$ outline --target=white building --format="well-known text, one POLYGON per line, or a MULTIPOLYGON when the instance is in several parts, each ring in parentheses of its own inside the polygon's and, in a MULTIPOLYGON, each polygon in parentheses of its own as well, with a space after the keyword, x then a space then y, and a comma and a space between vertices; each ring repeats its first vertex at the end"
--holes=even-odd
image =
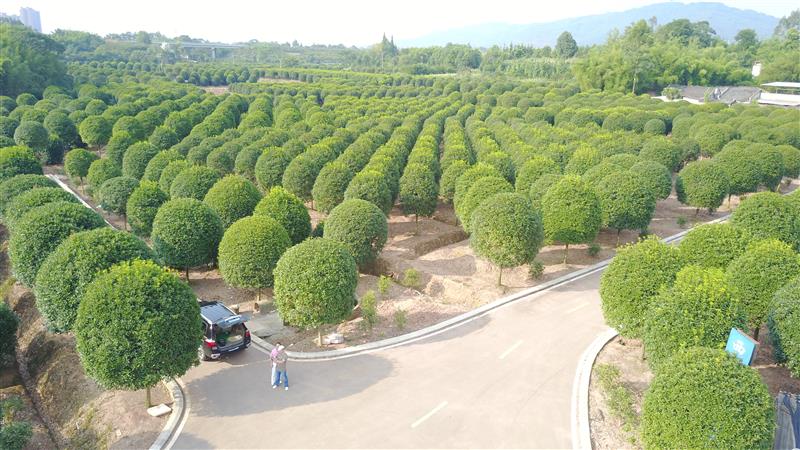
POLYGON ((21 7, 20 10, 20 20, 23 24, 36 31, 40 33, 42 32, 41 22, 40 17, 40 13, 36 10, 26 7, 21 7))

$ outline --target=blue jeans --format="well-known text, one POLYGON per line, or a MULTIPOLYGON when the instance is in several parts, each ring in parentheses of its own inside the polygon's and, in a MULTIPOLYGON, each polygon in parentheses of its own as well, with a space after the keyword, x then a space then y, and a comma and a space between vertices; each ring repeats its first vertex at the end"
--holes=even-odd
POLYGON ((287 387, 289 386, 288 379, 288 373, 284 370, 285 371, 277 370, 277 368, 275 374, 275 379, 273 385, 276 386, 280 386, 281 381, 281 377, 283 376, 284 382, 284 386, 287 387))

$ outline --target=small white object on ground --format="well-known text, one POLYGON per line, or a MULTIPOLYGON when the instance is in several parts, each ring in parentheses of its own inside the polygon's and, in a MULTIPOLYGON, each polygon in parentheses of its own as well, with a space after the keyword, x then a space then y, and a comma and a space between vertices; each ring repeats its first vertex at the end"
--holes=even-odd
POLYGON ((340 333, 331 333, 323 338, 323 344, 326 345, 336 344, 340 344, 344 342, 344 336, 340 333))
POLYGON ((170 407, 163 403, 156 406, 151 407, 146 410, 148 414, 154 417, 159 417, 166 414, 171 412, 172 410, 170 407))

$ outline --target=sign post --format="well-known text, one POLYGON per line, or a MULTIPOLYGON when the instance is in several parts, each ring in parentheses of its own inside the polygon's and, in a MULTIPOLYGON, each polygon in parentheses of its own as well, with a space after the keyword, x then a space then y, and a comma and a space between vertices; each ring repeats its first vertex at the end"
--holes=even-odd
POLYGON ((744 365, 749 366, 752 362, 754 358, 758 343, 745 333, 738 329, 732 327, 726 346, 726 351, 737 357, 744 365))

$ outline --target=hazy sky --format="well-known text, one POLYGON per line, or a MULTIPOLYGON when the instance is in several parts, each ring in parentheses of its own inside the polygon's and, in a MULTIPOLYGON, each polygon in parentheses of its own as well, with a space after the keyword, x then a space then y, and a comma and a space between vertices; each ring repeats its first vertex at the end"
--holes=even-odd
MULTIPOLYGON (((88 31, 102 35, 114 32, 146 30, 159 31, 168 36, 186 35, 215 41, 230 42, 251 40, 288 42, 295 39, 304 44, 316 43, 364 46, 378 41, 384 32, 398 40, 415 38, 434 31, 487 22, 533 23, 622 10, 659 2, 664 0, 619 0, 602 2, 595 0, 570 0, 548 1, 524 0, 398 0, 390 1, 336 0, 132 0, 2 0, 0 12, 17 13, 20 6, 28 6, 40 11, 43 31, 48 32, 58 28, 88 31)), ((792 0, 725 0, 726 5, 744 9, 751 9, 778 17, 787 15, 798 3, 792 0)))

